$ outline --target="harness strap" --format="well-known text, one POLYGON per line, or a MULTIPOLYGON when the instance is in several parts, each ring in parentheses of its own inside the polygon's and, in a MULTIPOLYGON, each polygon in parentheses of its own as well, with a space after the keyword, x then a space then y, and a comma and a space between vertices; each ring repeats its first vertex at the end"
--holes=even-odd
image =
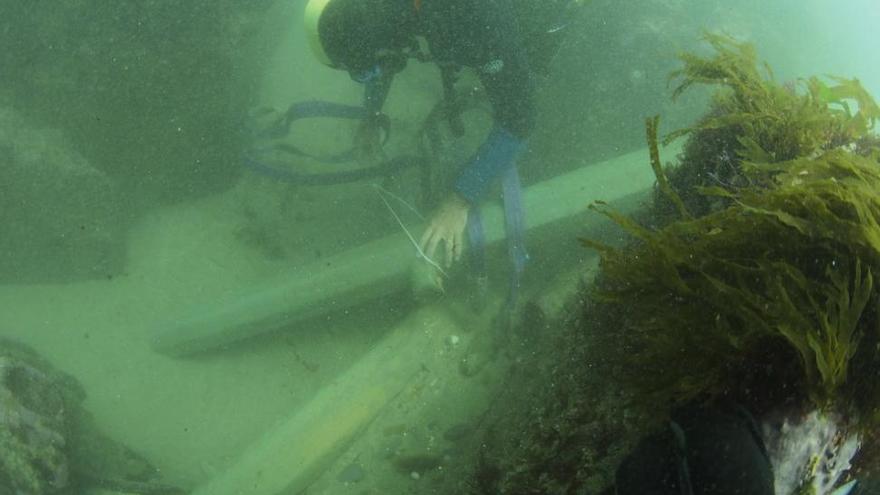
MULTIPOLYGON (((292 104, 282 118, 269 128, 254 133, 255 139, 276 139, 285 137, 289 134, 291 125, 298 120, 310 118, 333 118, 355 120, 367 118, 371 113, 364 107, 317 100, 312 100, 292 104)), ((325 163, 340 163, 352 160, 354 150, 347 150, 340 153, 320 156, 308 153, 293 145, 285 144, 255 151, 267 151, 273 149, 293 155, 310 158, 325 163)), ((384 115, 380 115, 378 122, 385 135, 383 143, 389 138, 390 122, 384 115)))
POLYGON ((512 266, 508 299, 508 309, 512 312, 517 302, 522 276, 529 256, 525 246, 525 227, 524 208, 522 202, 522 188, 516 164, 512 164, 502 175, 501 180, 504 208, 505 224, 508 246, 508 253, 512 266))
POLYGON ((451 131, 454 137, 459 138, 463 136, 465 132, 464 126, 461 119, 461 114, 460 107, 458 103, 454 86, 457 79, 459 69, 456 65, 448 64, 440 64, 443 92, 443 109, 451 131))
MULTIPOLYGON (((501 176, 501 181, 508 254, 512 267, 506 304, 506 310, 509 314, 514 311, 518 298, 521 281, 529 256, 525 246, 525 223, 521 184, 516 164, 512 164, 501 176)), ((469 257, 472 273, 476 274, 477 280, 483 282, 486 278, 485 249, 485 237, 482 218, 479 208, 473 208, 469 215, 467 227, 471 252, 469 257)))
MULTIPOLYGON (((420 164, 423 160, 413 156, 401 156, 372 167, 338 171, 315 173, 301 173, 291 168, 289 164, 278 158, 280 154, 307 158, 327 164, 339 164, 352 161, 354 156, 353 149, 327 155, 315 155, 289 143, 279 143, 255 146, 244 153, 242 158, 245 167, 258 174, 284 182, 305 185, 328 185, 355 181, 373 177, 386 177, 394 174, 403 169, 420 164)), ((255 141, 277 139, 285 137, 289 134, 292 123, 300 119, 313 118, 332 118, 356 120, 369 116, 370 112, 363 107, 316 100, 296 103, 290 106, 285 115, 269 128, 251 132, 255 141)), ((386 116, 379 114, 378 124, 384 131, 383 145, 389 136, 390 122, 386 116)))

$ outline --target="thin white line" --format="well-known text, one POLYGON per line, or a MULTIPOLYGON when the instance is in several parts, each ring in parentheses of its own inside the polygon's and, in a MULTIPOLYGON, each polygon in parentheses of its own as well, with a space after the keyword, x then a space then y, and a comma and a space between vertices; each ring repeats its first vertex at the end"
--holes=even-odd
MULTIPOLYGON (((377 194, 386 206, 415 248, 419 256, 436 269, 445 277, 448 277, 447 273, 433 260, 428 257, 422 250, 388 201, 387 201, 382 193, 382 188, 376 184, 376 187, 377 194)), ((418 212, 410 206, 410 207, 418 216, 418 212)), ((399 198, 398 199, 406 204, 406 202, 399 198)), ((385 191, 385 192, 394 196, 392 193, 385 191)))

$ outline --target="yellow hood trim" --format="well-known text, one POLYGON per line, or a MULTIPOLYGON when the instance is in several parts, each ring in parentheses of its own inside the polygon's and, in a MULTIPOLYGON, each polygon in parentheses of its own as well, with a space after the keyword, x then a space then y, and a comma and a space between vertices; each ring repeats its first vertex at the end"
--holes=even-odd
POLYGON ((311 48, 317 59, 324 64, 332 67, 333 63, 325 51, 320 38, 319 27, 319 22, 324 10, 331 0, 310 0, 306 6, 304 16, 304 25, 307 38, 311 48))

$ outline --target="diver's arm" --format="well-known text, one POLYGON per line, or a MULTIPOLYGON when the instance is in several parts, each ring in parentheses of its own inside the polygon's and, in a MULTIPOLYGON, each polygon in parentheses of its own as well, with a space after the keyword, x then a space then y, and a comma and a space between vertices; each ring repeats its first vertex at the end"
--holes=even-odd
POLYGON ((363 102, 365 114, 354 135, 354 147, 356 159, 361 162, 372 162, 384 158, 381 145, 382 108, 389 92, 393 78, 393 73, 384 73, 379 68, 373 77, 364 80, 360 80, 352 75, 352 79, 364 85, 363 102))
POLYGON ((493 108, 495 124, 484 142, 462 170, 454 183, 453 190, 429 221, 420 243, 422 251, 431 259, 441 242, 445 249, 445 261, 447 265, 461 256, 465 240, 464 234, 470 209, 484 197, 493 180, 511 167, 525 148, 527 138, 531 130, 533 118, 532 82, 521 39, 509 0, 473 0, 471 13, 478 18, 477 25, 488 27, 469 34, 472 38, 464 41, 488 48, 492 56, 483 67, 479 68, 481 78, 493 108))
POLYGON ((526 147, 526 141, 534 125, 533 83, 522 40, 509 3, 498 2, 486 21, 488 27, 483 42, 492 48, 494 57, 478 72, 493 109, 495 125, 477 152, 461 171, 454 184, 454 190, 471 204, 479 202, 485 195, 492 181, 513 164, 526 147), (498 8, 505 5, 509 8, 498 8))
POLYGON ((452 193, 446 198, 432 217, 420 241, 420 247, 429 259, 434 259, 434 253, 442 240, 445 250, 445 262, 446 266, 459 259, 463 250, 464 242, 464 234, 470 209, 480 201, 488 189, 492 181, 508 168, 514 166, 516 160, 525 147, 525 140, 515 135, 500 125, 495 125, 484 143, 456 179, 452 193))
POLYGON ((534 107, 532 99, 532 84, 527 70, 522 72, 516 71, 483 77, 483 81, 493 108, 495 125, 476 153, 462 170, 455 182, 454 190, 472 204, 477 203, 485 194, 494 179, 514 164, 525 148, 527 139, 531 132, 534 124, 534 107))
POLYGON ((364 86, 363 105, 370 116, 376 116, 380 114, 389 93, 394 75, 383 71, 378 74, 374 77, 363 82, 364 86))
MULTIPOLYGON (((431 219, 420 244, 429 257, 433 256, 434 251, 442 239, 445 246, 445 259, 447 265, 460 258, 464 243, 464 233, 470 208, 477 204, 484 197, 492 182, 505 171, 514 166, 517 159, 526 147, 526 139, 531 126, 523 127, 517 121, 506 122, 496 117, 496 123, 484 142, 458 175, 453 187, 453 191, 431 219)), ((530 108, 522 115, 531 116, 530 108)), ((529 93, 526 103, 530 106, 531 102, 529 93)), ((523 124, 531 120, 522 120, 523 124)))
POLYGON ((526 146, 525 140, 517 136, 501 126, 496 124, 476 153, 459 174, 454 183, 454 191, 471 205, 478 203, 485 195, 493 180, 510 167, 514 165, 516 160, 526 146))

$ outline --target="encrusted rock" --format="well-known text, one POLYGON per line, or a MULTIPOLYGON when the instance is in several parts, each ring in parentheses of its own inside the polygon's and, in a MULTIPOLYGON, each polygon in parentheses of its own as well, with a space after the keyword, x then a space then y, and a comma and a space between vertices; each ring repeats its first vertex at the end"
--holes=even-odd
POLYGON ((23 346, 6 341, 0 341, 0 493, 36 495, 44 495, 68 493, 71 484, 68 435, 71 429, 75 408, 85 395, 73 379, 54 370, 34 353, 23 346))
POLYGON ((91 487, 148 495, 178 495, 184 492, 158 480, 159 473, 149 462, 123 445, 106 436, 94 423, 92 416, 81 406, 86 394, 74 378, 56 369, 33 350, 19 343, 0 338, 0 495, 79 495, 91 487))
POLYGON ((3 234, 0 238, 0 283, 27 283, 56 282, 112 276, 120 272, 124 256, 122 199, 114 183, 103 173, 91 166, 86 159, 69 145, 59 131, 33 127, 22 116, 7 108, 0 108, 0 182, 2 189, 0 196, 0 223, 3 227, 3 234))

